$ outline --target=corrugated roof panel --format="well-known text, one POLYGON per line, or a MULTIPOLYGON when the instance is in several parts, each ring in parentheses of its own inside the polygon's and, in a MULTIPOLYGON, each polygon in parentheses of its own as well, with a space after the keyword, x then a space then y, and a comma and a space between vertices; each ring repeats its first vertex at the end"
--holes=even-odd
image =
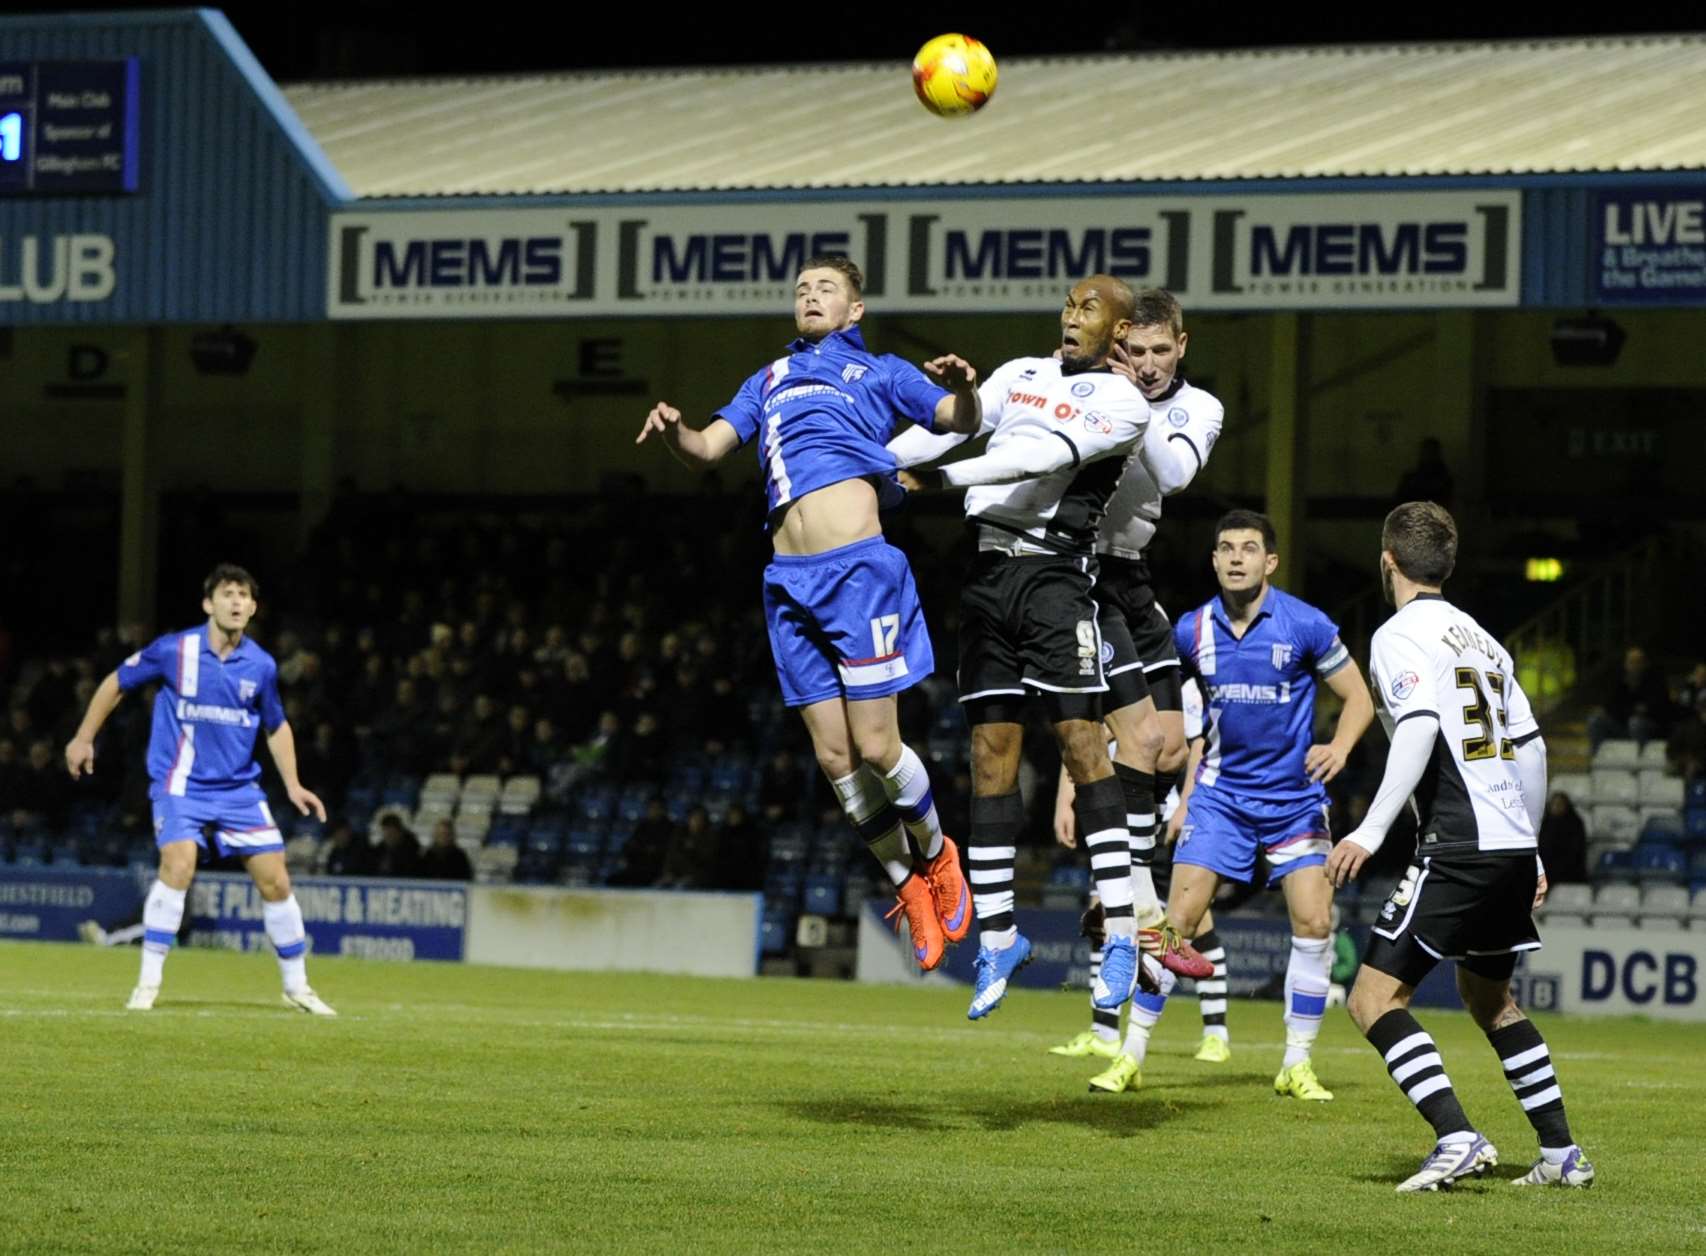
POLYGON ((1706 35, 1641 38, 1005 60, 993 104, 972 120, 948 123, 929 116, 913 100, 905 64, 633 72, 292 86, 284 94, 360 198, 966 184, 1437 175, 1706 168, 1706 35), (1085 114, 1085 100, 1116 100, 1104 124, 1085 114))

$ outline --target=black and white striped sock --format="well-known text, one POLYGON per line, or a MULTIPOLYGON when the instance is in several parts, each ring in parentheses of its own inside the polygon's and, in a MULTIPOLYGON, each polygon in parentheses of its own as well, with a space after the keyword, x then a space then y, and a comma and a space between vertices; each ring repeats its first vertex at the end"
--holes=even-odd
POLYGON ((1163 915, 1150 869, 1155 856, 1157 824, 1155 802, 1155 775, 1117 762, 1113 766, 1124 796, 1131 854, 1135 918, 1146 927, 1163 915))
POLYGON ((1538 1028, 1526 1019, 1490 1032, 1487 1037, 1500 1059, 1508 1083, 1538 1135, 1541 1149, 1557 1151, 1568 1149, 1573 1143, 1569 1128, 1561 1089, 1551 1062, 1549 1050, 1538 1028))
POLYGON ((1090 954, 1090 976, 1092 1015, 1092 1031, 1097 1037, 1110 1042, 1117 1041, 1119 1036, 1119 1009, 1102 1009, 1095 1004, 1094 993, 1096 981, 1099 975, 1102 958, 1102 951, 1099 947, 1090 954))
POLYGON ((1366 1037, 1382 1055, 1389 1074, 1442 1140, 1449 1135, 1473 1131, 1451 1085, 1434 1041, 1406 1009, 1395 1009, 1385 1014, 1368 1029, 1366 1037))
POLYGON ((1090 856, 1091 869, 1098 896, 1103 905, 1108 937, 1135 937, 1130 843, 1122 788, 1116 776, 1078 786, 1073 804, 1078 827, 1090 856))
POLYGON ((1224 945, 1214 930, 1210 930, 1196 937, 1193 945, 1215 967, 1212 978, 1198 981, 1196 987, 1204 1032, 1229 1042, 1229 1033, 1226 1022, 1228 988, 1226 954, 1224 945))
POLYGON ((1016 934, 1013 915, 1016 845, 1025 823, 1024 805, 1018 790, 1005 795, 972 798, 971 825, 966 865, 981 945, 999 949, 1012 944, 1016 934))

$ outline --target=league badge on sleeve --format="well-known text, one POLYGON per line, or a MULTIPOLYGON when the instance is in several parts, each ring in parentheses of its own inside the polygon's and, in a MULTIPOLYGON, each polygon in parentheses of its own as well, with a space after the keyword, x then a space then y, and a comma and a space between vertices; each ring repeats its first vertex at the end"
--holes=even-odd
POLYGON ((1408 698, 1415 690, 1420 680, 1419 676, 1413 671, 1407 671, 1394 678, 1390 685, 1390 691, 1394 699, 1401 702, 1408 698))

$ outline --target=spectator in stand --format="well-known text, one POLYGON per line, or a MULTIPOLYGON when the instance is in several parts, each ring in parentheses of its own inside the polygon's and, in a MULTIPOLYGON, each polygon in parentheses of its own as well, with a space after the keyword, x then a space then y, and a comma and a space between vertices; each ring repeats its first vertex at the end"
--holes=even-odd
POLYGON ((722 889, 741 891, 762 891, 768 865, 768 841, 753 821, 745 805, 736 801, 730 805, 719 835, 715 886, 722 889))
POLYGON ((377 653, 368 653, 363 655, 359 654, 359 673, 351 687, 345 713, 357 730, 370 729, 385 710, 388 699, 395 691, 386 658, 377 653))
POLYGON ((1673 726, 1667 745, 1667 761, 1672 769, 1687 781, 1691 781, 1706 772, 1706 687, 1684 689, 1693 696, 1693 700, 1681 713, 1673 726))
POLYGON ((1687 677, 1679 687, 1675 704, 1678 710, 1686 712, 1697 708, 1706 697, 1706 662, 1696 662, 1687 677))
POLYGON ((418 877, 421 858, 420 844, 414 833, 405 826, 398 815, 390 812, 381 819, 381 842, 374 859, 373 875, 398 878, 418 877))
POLYGON ((695 806, 689 812, 685 825, 675 833, 657 883, 660 888, 681 889, 706 889, 715 887, 718 875, 719 835, 712 827, 705 807, 695 806))
POLYGON ((53 833, 61 832, 67 823, 73 792, 73 783, 59 763, 52 743, 44 738, 31 742, 27 763, 18 781, 14 803, 13 822, 19 828, 41 828, 53 833))
POLYGON ((1596 751, 1601 743, 1610 738, 1631 738, 1641 743, 1666 736, 1675 714, 1664 678, 1650 664, 1645 651, 1639 647, 1632 647, 1626 652, 1623 669, 1611 687, 1604 705, 1589 716, 1588 729, 1591 746, 1596 751))
POLYGON ((770 825, 799 818, 802 790, 802 772, 792 755, 787 750, 777 750, 762 772, 759 794, 759 806, 765 823, 770 825))
POLYGON ((1405 473, 1396 489, 1396 498, 1399 502, 1412 501, 1429 501, 1449 507, 1454 491, 1453 479, 1443 457, 1443 450, 1439 439, 1429 437, 1422 440, 1419 445, 1417 465, 1405 473))
POLYGON ((497 772, 506 732, 496 704, 488 694, 482 693, 475 698, 471 713, 459 731, 448 764, 449 770, 459 775, 497 772))
POLYGON ((434 825, 433 840, 421 857, 417 876, 427 879, 471 881, 473 872, 468 855, 456 842, 452 825, 448 819, 441 819, 434 825))
POLYGON ((621 773, 625 780, 660 781, 664 775, 668 758, 668 749, 666 739, 657 716, 647 709, 638 716, 625 746, 621 766, 621 773))
POLYGON ((17 791, 22 772, 22 766, 19 761, 15 742, 9 737, 0 737, 0 820, 9 817, 16 808, 17 791))
POLYGON ((1561 791, 1553 791, 1549 797, 1538 836, 1538 852, 1549 882, 1553 884, 1584 883, 1589 879, 1586 863, 1587 843, 1585 823, 1568 795, 1561 791))
POLYGON ((405 677, 396 683, 394 704, 381 712, 372 725, 373 744, 382 761, 389 769, 423 776, 430 768, 430 709, 420 695, 414 680, 405 677))
POLYGON ((661 798, 654 797, 648 803, 646 813, 623 848, 623 865, 609 880, 609 885, 633 887, 653 885, 658 881, 673 843, 676 827, 668 818, 661 798))
POLYGON ((324 789, 325 796, 342 801, 353 775, 353 755, 350 748, 339 735, 337 726, 328 719, 315 724, 312 738, 300 748, 298 755, 298 772, 306 778, 314 781, 324 789))
POLYGON ((319 874, 329 876, 362 876, 370 874, 374 865, 374 848, 364 835, 357 835, 347 820, 340 819, 334 822, 328 835, 317 854, 316 867, 319 874))
POLYGON ((499 774, 506 777, 527 771, 533 742, 532 721, 527 707, 517 704, 509 708, 500 740, 497 768, 499 774))
POLYGON ((570 751, 565 741, 559 735, 552 719, 543 715, 534 720, 531 738, 526 750, 524 766, 520 769, 546 779, 554 768, 569 759, 570 751))
POLYGON ((590 736, 596 726, 598 713, 608 707, 611 693, 608 685, 593 679, 587 656, 579 651, 568 654, 562 665, 560 678, 552 687, 552 704, 559 717, 564 737, 570 741, 578 741, 590 736))

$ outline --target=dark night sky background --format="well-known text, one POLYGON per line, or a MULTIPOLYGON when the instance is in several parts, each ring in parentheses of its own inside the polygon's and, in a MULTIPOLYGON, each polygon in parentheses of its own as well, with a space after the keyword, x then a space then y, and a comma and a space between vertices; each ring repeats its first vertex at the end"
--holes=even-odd
MULTIPOLYGON (((349 0, 336 4, 278 2, 265 5, 230 4, 223 8, 276 81, 315 79, 676 65, 908 59, 919 44, 934 34, 957 29, 981 38, 1000 56, 1457 39, 1521 38, 1706 29, 1706 16, 1694 5, 1519 4, 1447 5, 1370 0, 1361 6, 1238 5, 1202 0, 1165 4, 1065 4, 1043 0, 1024 5, 799 3, 793 5, 687 4, 455 4, 443 7, 395 0, 349 0)), ((162 5, 111 3, 50 6, 57 9, 158 8, 162 5)), ((49 6, 5 6, 13 12, 38 12, 49 6)))

